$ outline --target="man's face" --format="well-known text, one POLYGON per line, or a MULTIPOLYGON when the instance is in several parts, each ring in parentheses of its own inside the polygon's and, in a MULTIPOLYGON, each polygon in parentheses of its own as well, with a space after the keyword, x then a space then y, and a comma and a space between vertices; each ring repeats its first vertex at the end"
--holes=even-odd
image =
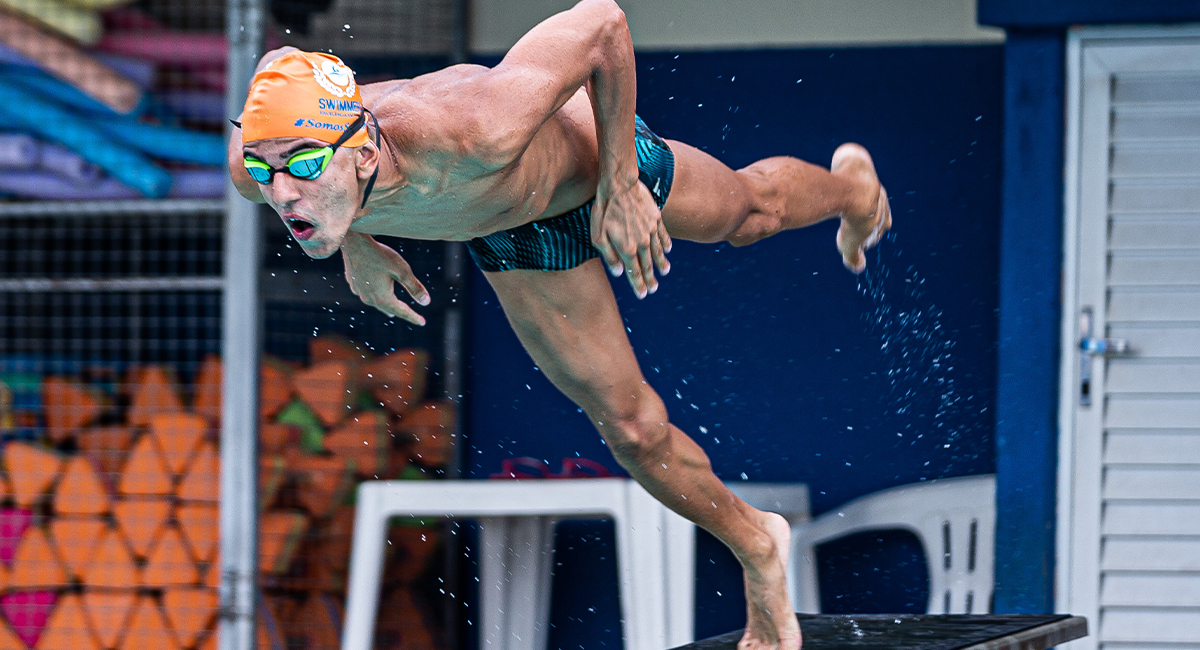
MULTIPOLYGON (((355 159, 357 150, 352 148, 338 148, 319 177, 312 180, 299 179, 284 171, 276 172, 270 184, 258 186, 267 203, 277 211, 304 252, 312 258, 326 258, 338 250, 353 221, 361 199, 355 159)), ((291 157, 296 154, 326 147, 327 143, 309 138, 276 138, 254 142, 244 147, 244 153, 257 159, 276 169, 284 168, 291 157)))

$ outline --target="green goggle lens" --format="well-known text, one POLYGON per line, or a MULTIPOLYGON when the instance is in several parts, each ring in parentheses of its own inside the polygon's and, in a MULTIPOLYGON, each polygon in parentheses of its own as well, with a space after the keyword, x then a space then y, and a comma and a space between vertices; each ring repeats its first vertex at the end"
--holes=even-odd
POLYGON ((318 150, 300 153, 292 157, 287 163, 287 169, 290 174, 298 178, 309 180, 315 179, 323 172, 332 156, 333 151, 329 146, 318 150))
POLYGON ((244 166, 251 177, 259 183, 265 185, 271 183, 275 173, 285 171, 297 178, 305 180, 313 180, 319 177, 326 167, 333 154, 333 147, 325 147, 318 149, 299 153, 291 157, 284 168, 280 169, 272 168, 264 162, 250 157, 244 157, 244 166))
POLYGON ((261 184, 270 184, 273 174, 273 170, 267 165, 261 161, 251 158, 244 158, 244 165, 248 173, 253 179, 261 184))

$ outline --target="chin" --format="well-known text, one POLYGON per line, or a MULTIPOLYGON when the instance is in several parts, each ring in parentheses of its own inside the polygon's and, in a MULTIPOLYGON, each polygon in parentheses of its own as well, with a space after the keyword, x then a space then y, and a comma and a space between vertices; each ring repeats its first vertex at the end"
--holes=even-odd
POLYGON ((327 242, 314 242, 310 240, 303 242, 299 242, 305 254, 314 259, 325 259, 331 256, 339 250, 340 246, 327 242))

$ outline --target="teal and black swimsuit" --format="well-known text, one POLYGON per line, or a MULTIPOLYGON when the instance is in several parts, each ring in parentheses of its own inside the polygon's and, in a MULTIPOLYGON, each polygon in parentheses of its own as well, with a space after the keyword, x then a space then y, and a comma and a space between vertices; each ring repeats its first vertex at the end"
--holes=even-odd
MULTIPOLYGON (((600 255, 590 241, 590 216, 593 200, 564 214, 493 233, 467 242, 470 255, 484 272, 498 272, 516 269, 539 270, 568 270, 600 255)), ((666 143, 649 129, 641 119, 636 117, 635 139, 640 181, 649 189, 660 210, 667 201, 674 176, 674 155, 666 143)))

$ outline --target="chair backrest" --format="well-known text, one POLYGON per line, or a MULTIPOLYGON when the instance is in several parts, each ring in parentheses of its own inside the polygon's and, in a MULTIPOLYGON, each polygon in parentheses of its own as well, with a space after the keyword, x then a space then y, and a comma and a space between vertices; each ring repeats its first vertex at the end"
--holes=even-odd
MULTIPOLYGON (((928 613, 982 613, 990 610, 994 581, 995 481, 994 474, 937 480, 900 486, 863 496, 818 517, 809 524, 793 527, 793 567, 800 567, 805 561, 811 565, 815 546, 855 533, 876 530, 901 529, 915 533, 924 548, 929 574, 928 613)), ((819 602, 814 569, 809 569, 801 582, 808 582, 793 589, 793 599, 812 610, 819 602)))
POLYGON ((794 525, 808 522, 810 518, 810 501, 808 485, 804 483, 766 483, 733 481, 726 483, 727 487, 738 497, 756 509, 778 513, 794 525))

